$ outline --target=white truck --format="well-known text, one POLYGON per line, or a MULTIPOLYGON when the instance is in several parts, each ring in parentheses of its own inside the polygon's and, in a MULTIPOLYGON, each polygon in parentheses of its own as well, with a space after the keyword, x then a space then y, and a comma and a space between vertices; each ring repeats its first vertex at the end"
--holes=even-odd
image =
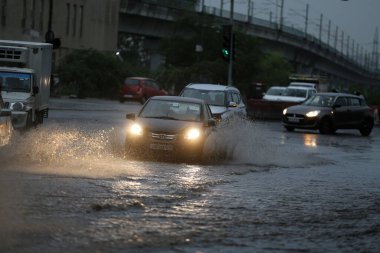
POLYGON ((5 107, 11 110, 11 118, 14 129, 26 129, 31 126, 43 123, 43 118, 48 117, 50 90, 50 82, 52 63, 52 52, 53 48, 52 44, 46 43, 20 41, 0 40, 0 89, 4 101, 5 107))

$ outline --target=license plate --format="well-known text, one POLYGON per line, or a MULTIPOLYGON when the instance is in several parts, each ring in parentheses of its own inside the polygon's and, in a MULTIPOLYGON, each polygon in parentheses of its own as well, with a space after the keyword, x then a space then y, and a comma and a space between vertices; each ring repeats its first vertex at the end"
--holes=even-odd
POLYGON ((152 143, 154 144, 150 144, 150 148, 156 150, 163 150, 172 151, 173 149, 173 145, 163 144, 162 144, 152 143))
POLYGON ((301 120, 299 118, 289 117, 288 120, 290 122, 298 122, 301 120))
POLYGON ((124 98, 133 98, 133 95, 126 94, 125 93, 124 98))

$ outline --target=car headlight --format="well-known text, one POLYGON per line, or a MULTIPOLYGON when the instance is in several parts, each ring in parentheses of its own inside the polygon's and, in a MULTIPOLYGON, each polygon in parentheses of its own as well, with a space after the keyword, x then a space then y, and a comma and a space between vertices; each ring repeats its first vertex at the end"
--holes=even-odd
POLYGON ((9 109, 11 109, 13 111, 25 111, 27 106, 25 106, 27 105, 21 102, 15 102, 10 104, 9 109))
POLYGON ((311 111, 307 113, 306 114, 307 117, 315 117, 319 115, 320 111, 318 110, 314 111, 311 111))
POLYGON ((133 123, 129 128, 129 133, 131 133, 133 135, 137 136, 141 136, 143 134, 143 130, 141 126, 142 125, 140 125, 137 123, 133 123))
POLYGON ((286 115, 287 111, 287 109, 286 107, 283 111, 283 115, 286 115))
POLYGON ((200 138, 201 134, 200 130, 196 128, 191 128, 187 130, 185 134, 185 139, 188 140, 196 140, 200 138))

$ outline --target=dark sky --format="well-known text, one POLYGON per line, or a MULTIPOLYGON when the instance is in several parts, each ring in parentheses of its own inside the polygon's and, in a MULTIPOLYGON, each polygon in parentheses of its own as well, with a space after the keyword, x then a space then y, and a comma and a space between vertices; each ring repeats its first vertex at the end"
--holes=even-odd
MULTIPOLYGON (((380 0, 350 0, 346 1, 338 0, 284 0, 284 23, 303 31, 305 27, 306 5, 309 4, 309 19, 308 32, 319 38, 320 15, 323 13, 322 23, 323 31, 323 40, 327 41, 328 27, 329 20, 331 21, 330 32, 330 44, 333 39, 338 26, 338 45, 341 38, 342 29, 344 31, 345 43, 347 39, 347 35, 350 36, 350 45, 353 41, 365 50, 372 51, 376 28, 378 26, 380 30, 380 0)), ((272 11, 272 21, 277 17, 279 21, 281 0, 251 0, 253 3, 254 16, 263 19, 268 20, 272 11)), ((247 14, 248 4, 249 0, 235 0, 235 11, 247 14)), ((220 8, 221 4, 221 0, 204 0, 205 5, 220 8)), ((229 10, 230 6, 230 0, 224 0, 223 9, 229 10)))

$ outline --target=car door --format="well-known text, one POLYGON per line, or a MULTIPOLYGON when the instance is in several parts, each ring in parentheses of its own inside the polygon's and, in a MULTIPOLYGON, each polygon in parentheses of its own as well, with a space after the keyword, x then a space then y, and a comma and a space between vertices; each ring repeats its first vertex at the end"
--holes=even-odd
POLYGON ((246 115, 246 111, 245 104, 244 104, 240 95, 238 92, 233 91, 231 92, 230 93, 230 101, 236 103, 236 107, 231 107, 228 109, 233 110, 233 114, 240 116, 242 116, 246 115))
POLYGON ((355 126, 360 125, 363 117, 364 112, 364 108, 361 104, 360 98, 356 97, 349 97, 348 100, 350 116, 350 124, 351 126, 355 126))
POLYGON ((334 111, 334 124, 336 128, 345 128, 345 126, 349 124, 350 118, 348 105, 348 101, 346 97, 338 97, 335 101, 333 106, 334 106, 333 113, 334 111))
POLYGON ((143 87, 144 85, 143 91, 145 99, 146 98, 151 98, 149 97, 155 96, 155 90, 152 83, 152 80, 146 79, 148 80, 144 80, 144 84, 143 87))

